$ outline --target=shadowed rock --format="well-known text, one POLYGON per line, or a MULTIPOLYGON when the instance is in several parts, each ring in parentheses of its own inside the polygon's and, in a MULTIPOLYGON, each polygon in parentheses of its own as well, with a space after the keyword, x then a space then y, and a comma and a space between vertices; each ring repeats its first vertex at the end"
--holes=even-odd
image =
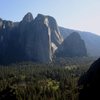
POLYGON ((77 32, 74 32, 66 38, 61 45, 60 47, 59 45, 59 47, 55 54, 57 55, 55 56, 62 57, 80 57, 87 56, 87 52, 84 41, 82 40, 80 36, 77 32))
POLYGON ((41 14, 37 14, 39 15, 34 19, 31 13, 27 13, 23 18, 21 22, 17 22, 5 21, 1 19, 0 20, 0 63, 3 64, 15 62, 24 61, 29 61, 40 62, 47 63, 52 61, 52 58, 54 53, 57 48, 62 42, 63 40, 60 34, 60 32, 56 21, 53 17, 49 16, 45 16, 41 14))
POLYGON ((99 57, 100 55, 100 45, 99 47, 100 43, 100 36, 94 33, 90 32, 81 31, 72 29, 65 28, 63 27, 59 27, 61 34, 62 35, 64 39, 69 36, 72 32, 78 32, 83 40, 84 40, 86 47, 88 56, 89 56, 92 57, 90 56, 95 57, 99 57))
POLYGON ((82 87, 80 90, 79 100, 99 100, 100 98, 100 91, 99 93, 100 89, 100 58, 94 62, 90 67, 88 71, 82 76, 80 78, 78 83, 80 87, 82 87))

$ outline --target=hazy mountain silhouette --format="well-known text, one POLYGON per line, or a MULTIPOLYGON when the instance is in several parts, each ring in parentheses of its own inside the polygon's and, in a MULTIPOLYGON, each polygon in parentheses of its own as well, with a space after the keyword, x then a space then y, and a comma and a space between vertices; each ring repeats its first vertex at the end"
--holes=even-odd
POLYGON ((75 32, 75 30, 65 29, 67 28, 58 27, 56 20, 52 17, 51 16, 47 16, 40 14, 39 13, 35 19, 30 12, 26 14, 20 22, 14 22, 1 19, 0 20, 0 63, 3 64, 22 61, 27 61, 44 62, 42 63, 47 62, 45 63, 51 62, 54 55, 55 51, 58 52, 59 50, 59 53, 62 57, 63 57, 65 53, 67 54, 65 56, 73 57, 76 56, 86 56, 88 53, 88 56, 98 56, 100 52, 99 43, 100 45, 100 37, 96 35, 87 32, 83 32, 77 31, 80 35, 73 36, 76 34, 70 34, 74 32, 75 32), (64 54, 62 55, 62 50, 61 52, 60 47, 62 48, 63 46, 63 52, 64 54), (68 37, 64 41, 63 43, 63 38, 68 37), (61 36, 63 35, 63 37, 61 36), (87 50, 87 54, 86 52, 87 50))
POLYGON ((56 56, 61 57, 80 57, 87 56, 87 52, 84 41, 82 40, 79 34, 80 33, 74 32, 70 34, 63 42, 59 47, 56 52, 55 51, 56 56))
POLYGON ((78 32, 83 40, 84 40, 87 50, 88 56, 95 56, 93 57, 97 56, 100 56, 100 45, 99 47, 100 43, 100 36, 92 33, 91 32, 87 32, 75 30, 61 27, 59 27, 61 34, 63 37, 64 38, 65 38, 73 32, 78 32))

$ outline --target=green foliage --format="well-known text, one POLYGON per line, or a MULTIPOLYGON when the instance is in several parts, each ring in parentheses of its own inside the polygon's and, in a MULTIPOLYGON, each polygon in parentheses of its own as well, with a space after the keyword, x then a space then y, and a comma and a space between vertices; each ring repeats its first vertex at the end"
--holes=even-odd
POLYGON ((14 64, 7 66, 0 66, 0 100, 7 98, 8 98, 9 95, 10 100, 78 100, 78 91, 77 82, 80 76, 88 69, 90 65, 93 61, 93 59, 86 58, 80 59, 69 59, 60 60, 62 63, 55 62, 51 64, 34 64, 31 62, 26 62, 15 64, 14 64), (13 98, 15 99, 10 99, 13 98), (8 95, 5 95, 6 94, 8 95))

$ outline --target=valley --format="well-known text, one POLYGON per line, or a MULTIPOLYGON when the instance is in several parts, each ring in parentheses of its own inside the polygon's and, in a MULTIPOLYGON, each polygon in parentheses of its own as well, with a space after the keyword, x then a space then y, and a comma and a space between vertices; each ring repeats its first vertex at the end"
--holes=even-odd
POLYGON ((84 74, 89 68, 96 58, 91 58, 86 57, 82 58, 62 58, 56 59, 56 62, 54 59, 53 63, 47 64, 36 64, 32 62, 27 62, 19 63, 3 66, 1 64, 0 69, 0 100, 24 100, 22 99, 27 100, 64 100, 78 100, 79 92, 78 79, 79 81, 80 76, 84 74))
MULTIPOLYGON (((92 85, 93 85, 95 89, 95 85, 91 83, 91 79, 92 80, 94 84, 95 79, 100 79, 98 78, 99 74, 99 67, 95 64, 91 65, 91 64, 100 57, 100 35, 96 35, 92 34, 94 33, 75 30, 61 27, 58 26, 56 19, 51 16, 47 15, 39 14, 34 18, 32 14, 33 13, 28 12, 22 19, 21 21, 17 22, 10 21, 8 20, 4 20, 0 18, 0 100, 87 100, 82 98, 85 97, 87 98, 86 90, 84 93, 84 89, 85 89, 89 91, 92 91, 88 89, 92 89, 92 85), (91 70, 91 66, 92 65, 94 70, 91 70), (96 70, 98 73, 98 75, 96 75, 96 70), (89 78, 90 82, 87 82, 89 78), (91 75, 92 72, 94 76, 91 75)), ((98 80, 95 81, 98 82, 98 80)))

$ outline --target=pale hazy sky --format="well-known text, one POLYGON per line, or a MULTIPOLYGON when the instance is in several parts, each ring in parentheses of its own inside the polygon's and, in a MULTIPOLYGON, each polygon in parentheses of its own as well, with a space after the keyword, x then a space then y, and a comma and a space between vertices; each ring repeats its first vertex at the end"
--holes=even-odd
POLYGON ((0 17, 6 20, 18 21, 22 20, 23 16, 28 12, 31 12, 33 15, 33 17, 36 17, 38 13, 40 13, 46 15, 50 15, 54 17, 57 21, 58 25, 68 28, 81 30, 83 31, 87 31, 99 34, 100 36, 100 0, 0 0, 0 17))

